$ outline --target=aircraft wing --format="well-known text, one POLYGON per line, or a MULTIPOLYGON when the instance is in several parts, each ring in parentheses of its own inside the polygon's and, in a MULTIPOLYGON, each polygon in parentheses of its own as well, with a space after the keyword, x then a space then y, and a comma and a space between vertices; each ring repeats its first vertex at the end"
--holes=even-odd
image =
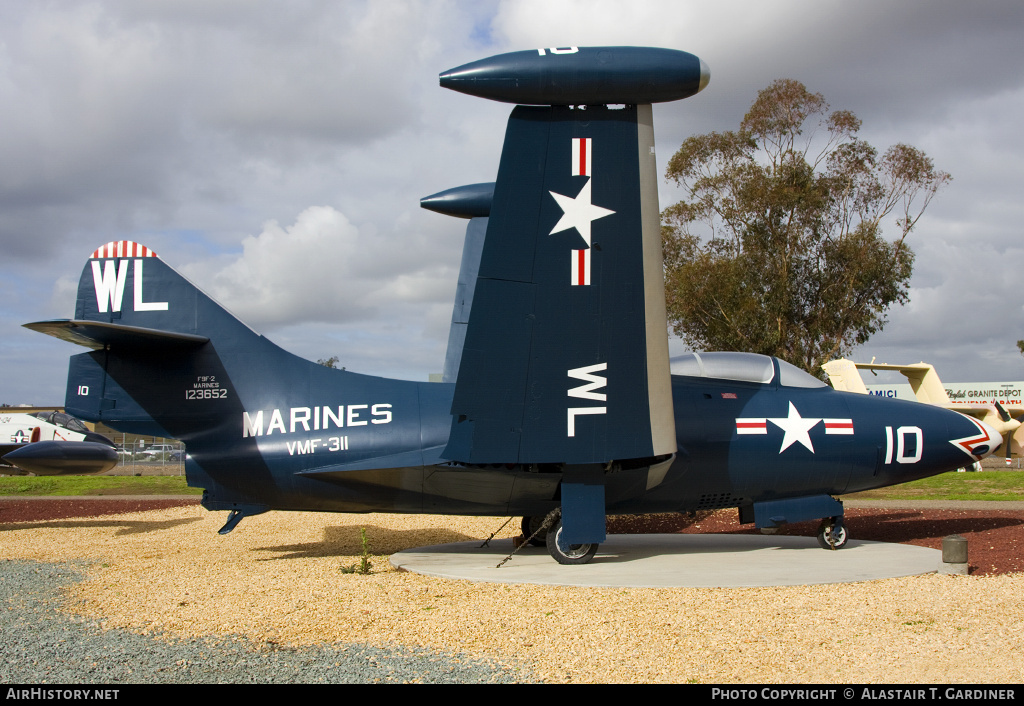
POLYGON ((907 379, 919 401, 932 404, 943 405, 951 403, 938 375, 930 364, 923 363, 900 365, 877 363, 858 363, 845 359, 837 359, 822 365, 835 389, 867 394, 867 390, 859 370, 878 370, 899 372, 907 379))
POLYGON ((516 107, 510 117, 481 254, 452 405, 453 423, 445 458, 465 463, 605 463, 617 459, 647 458, 676 452, 667 343, 657 190, 650 105, 620 108, 516 107))

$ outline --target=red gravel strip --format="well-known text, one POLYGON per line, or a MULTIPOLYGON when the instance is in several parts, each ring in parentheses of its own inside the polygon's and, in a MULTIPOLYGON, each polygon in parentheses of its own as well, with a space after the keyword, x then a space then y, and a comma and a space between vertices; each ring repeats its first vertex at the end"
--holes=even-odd
POLYGON ((137 496, 127 498, 107 497, 41 498, 24 499, 0 498, 0 523, 31 522, 146 511, 198 504, 199 498, 180 497, 174 498, 163 497, 151 499, 137 496))

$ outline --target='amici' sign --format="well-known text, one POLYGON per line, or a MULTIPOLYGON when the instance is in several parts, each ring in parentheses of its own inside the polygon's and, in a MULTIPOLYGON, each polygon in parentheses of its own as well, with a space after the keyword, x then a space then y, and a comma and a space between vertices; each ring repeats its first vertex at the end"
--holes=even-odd
MULTIPOLYGON (((983 402, 998 403, 1005 407, 1018 407, 1024 410, 1024 380, 1013 382, 953 383, 944 383, 943 385, 950 400, 954 403, 978 403, 983 402)), ((866 385, 870 395, 912 400, 916 399, 909 383, 901 384, 878 384, 866 385)))

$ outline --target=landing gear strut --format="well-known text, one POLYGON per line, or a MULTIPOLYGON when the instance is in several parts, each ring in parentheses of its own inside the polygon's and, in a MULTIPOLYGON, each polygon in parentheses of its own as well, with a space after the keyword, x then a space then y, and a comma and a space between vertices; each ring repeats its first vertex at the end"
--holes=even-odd
POLYGON ((832 550, 836 550, 845 546, 849 538, 849 535, 840 515, 840 517, 823 518, 817 532, 817 540, 819 544, 823 549, 832 550))

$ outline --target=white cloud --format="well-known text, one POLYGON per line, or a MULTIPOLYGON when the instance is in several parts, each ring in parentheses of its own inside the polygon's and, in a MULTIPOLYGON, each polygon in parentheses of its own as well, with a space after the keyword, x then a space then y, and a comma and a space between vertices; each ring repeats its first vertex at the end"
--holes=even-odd
POLYGON ((453 301, 456 265, 437 260, 436 251, 422 238, 373 232, 373 227, 356 228, 342 213, 329 206, 307 207, 290 226, 282 227, 277 221, 268 221, 259 234, 242 239, 242 253, 225 265, 216 260, 184 267, 183 272, 205 287, 211 295, 252 326, 278 326, 304 323, 365 321, 377 316, 388 316, 388 307, 411 302, 427 305, 453 301))

